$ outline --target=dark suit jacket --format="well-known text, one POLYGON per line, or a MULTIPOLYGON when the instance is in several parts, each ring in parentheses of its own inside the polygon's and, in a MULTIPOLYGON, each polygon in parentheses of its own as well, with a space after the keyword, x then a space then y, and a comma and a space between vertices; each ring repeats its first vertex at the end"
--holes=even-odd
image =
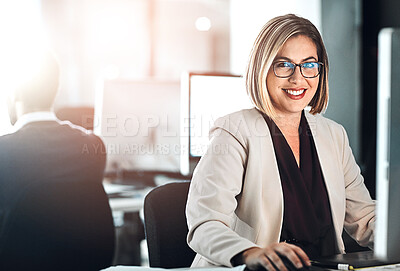
POLYGON ((0 217, 1 212, 13 205, 18 194, 27 184, 49 180, 55 182, 72 180, 84 183, 91 182, 96 182, 101 185, 106 158, 105 148, 103 143, 100 138, 80 127, 72 125, 68 122, 52 121, 44 121, 42 122, 32 122, 27 124, 15 133, 0 137, 0 217))
POLYGON ((100 138, 79 127, 66 122, 52 121, 30 122, 14 133, 0 138, 0 270, 99 270, 111 265, 114 248, 114 229, 112 216, 107 197, 102 186, 103 172, 105 167, 106 155, 104 145, 100 138))

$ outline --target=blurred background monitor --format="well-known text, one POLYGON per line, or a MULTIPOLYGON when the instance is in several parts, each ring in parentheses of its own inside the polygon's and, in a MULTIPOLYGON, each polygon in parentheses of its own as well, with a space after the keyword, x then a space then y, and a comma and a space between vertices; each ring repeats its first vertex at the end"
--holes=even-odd
POLYGON ((189 175, 193 173, 194 168, 202 156, 207 150, 209 139, 209 131, 216 119, 227 114, 246 108, 252 108, 253 106, 246 92, 245 82, 243 77, 229 74, 219 74, 183 73, 181 81, 181 145, 182 150, 181 155, 181 173, 184 175, 189 175))
POLYGON ((160 81, 154 80, 142 81, 113 80, 105 81, 102 87, 97 92, 95 108, 94 130, 104 141, 107 153, 106 174, 122 174, 138 172, 158 173, 169 172, 179 172, 179 154, 180 150, 179 143, 179 99, 180 85, 179 81, 160 81))
POLYGON ((376 177, 377 197, 377 216, 374 253, 380 258, 393 262, 400 262, 400 212, 399 214, 400 203, 400 105, 400 29, 387 28, 382 30, 379 35, 378 83, 378 107, 377 130, 377 173, 376 177))

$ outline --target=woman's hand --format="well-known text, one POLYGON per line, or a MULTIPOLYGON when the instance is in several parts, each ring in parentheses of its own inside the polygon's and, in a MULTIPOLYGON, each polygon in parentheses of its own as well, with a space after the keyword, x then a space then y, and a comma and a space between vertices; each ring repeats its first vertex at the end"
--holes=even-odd
POLYGON ((260 267, 270 271, 278 270, 287 271, 287 269, 283 262, 282 263, 281 257, 285 257, 291 261, 296 268, 301 268, 305 265, 306 266, 311 266, 310 261, 308 257, 304 251, 300 247, 290 244, 281 242, 274 244, 265 248, 254 247, 244 251, 241 255, 242 256, 241 260, 243 264, 246 264, 247 268, 251 270, 255 270, 260 269, 260 267))

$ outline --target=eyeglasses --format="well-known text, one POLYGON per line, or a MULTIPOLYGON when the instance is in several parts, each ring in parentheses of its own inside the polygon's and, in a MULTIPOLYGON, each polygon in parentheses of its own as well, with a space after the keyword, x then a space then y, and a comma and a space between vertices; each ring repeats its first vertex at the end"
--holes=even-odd
POLYGON ((298 64, 292 62, 284 61, 273 62, 273 70, 275 75, 280 78, 287 78, 293 75, 297 66, 300 68, 300 71, 303 77, 308 78, 313 78, 317 77, 320 73, 323 66, 323 63, 319 62, 306 62, 298 64))

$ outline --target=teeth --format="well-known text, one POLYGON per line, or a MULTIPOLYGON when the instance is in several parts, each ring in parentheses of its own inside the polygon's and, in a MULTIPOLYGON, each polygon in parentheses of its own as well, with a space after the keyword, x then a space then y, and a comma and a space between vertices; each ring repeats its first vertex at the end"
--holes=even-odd
POLYGON ((305 89, 299 90, 298 91, 288 90, 285 89, 286 92, 290 94, 295 96, 300 95, 305 91, 305 89))

